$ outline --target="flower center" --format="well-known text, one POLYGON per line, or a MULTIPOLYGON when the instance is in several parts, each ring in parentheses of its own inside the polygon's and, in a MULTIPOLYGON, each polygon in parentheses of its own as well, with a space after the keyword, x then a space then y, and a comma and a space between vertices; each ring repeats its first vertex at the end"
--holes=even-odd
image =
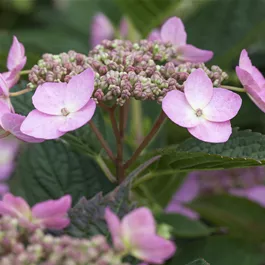
POLYGON ((62 107, 61 112, 63 116, 67 116, 70 112, 65 108, 63 108, 62 107))
POLYGON ((201 109, 197 109, 195 112, 195 113, 197 117, 201 117, 203 115, 203 111, 201 109))

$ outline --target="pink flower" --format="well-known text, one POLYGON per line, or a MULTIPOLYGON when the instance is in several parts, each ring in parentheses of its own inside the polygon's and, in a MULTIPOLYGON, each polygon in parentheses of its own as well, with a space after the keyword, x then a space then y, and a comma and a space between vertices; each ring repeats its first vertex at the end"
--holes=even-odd
POLYGON ((248 56, 248 54, 246 50, 242 50, 240 57, 239 64, 240 65, 236 67, 236 72, 239 79, 246 91, 249 96, 258 107, 264 112, 265 112, 265 79, 259 70, 254 66, 253 66, 251 61, 248 56))
POLYGON ((57 200, 49 200, 44 202, 38 203, 31 208, 28 204, 24 199, 20 197, 16 197, 9 193, 4 195, 3 199, 0 203, 0 214, 9 216, 20 219, 26 225, 32 224, 35 225, 39 225, 44 228, 55 229, 62 229, 68 226, 70 221, 67 216, 67 212, 71 206, 71 196, 67 195, 57 200))
POLYGON ((178 56, 175 63, 179 64, 185 62, 206 62, 210 60, 213 56, 213 51, 203 50, 199 49, 192 45, 186 43, 187 37, 186 31, 184 26, 180 18, 176 17, 171 17, 163 24, 160 32, 156 29, 151 32, 148 39, 152 41, 156 40, 160 40, 164 42, 170 42, 176 46, 177 50, 178 56))
POLYGON ((22 43, 19 42, 16 36, 13 37, 13 42, 9 51, 7 62, 7 67, 9 71, 4 73, 3 74, 9 88, 10 88, 16 84, 19 78, 19 75, 20 71, 24 68, 27 59, 25 55, 25 49, 22 43))
MULTIPOLYGON (((91 26, 91 43, 92 47, 94 47, 99 44, 105 39, 109 40, 113 40, 115 31, 109 19, 102 13, 97 13, 93 18, 91 26)), ((121 37, 126 37, 128 33, 128 24, 127 22, 123 17, 120 23, 120 29, 119 27, 121 37)))
POLYGON ((155 221, 151 212, 149 209, 143 207, 137 209, 133 211, 127 215, 120 221, 117 215, 116 215, 108 208, 106 209, 105 218, 107 222, 112 238, 114 246, 117 250, 123 250, 128 253, 137 258, 146 262, 157 264, 161 264, 167 259, 171 257, 175 252, 176 248, 174 243, 161 237, 156 234, 156 228, 155 221))
POLYGON ((43 139, 38 139, 27 135, 21 132, 20 127, 23 121, 27 118, 23 116, 12 112, 14 110, 11 110, 7 103, 3 101, 0 101, 0 132, 2 128, 2 130, 5 130, 3 134, 8 133, 23 141, 27 142, 31 142, 35 143, 39 142, 43 142, 43 139))
POLYGON ((177 90, 169 91, 162 102, 162 107, 167 116, 175 123, 183 127, 187 128, 190 133, 195 137, 203 141, 217 143, 226 142, 229 138, 232 131, 230 121, 238 112, 242 102, 241 98, 237 94, 225 89, 219 88, 214 88, 211 81, 203 70, 198 69, 190 74, 184 85, 184 93, 177 90))
POLYGON ((92 117, 96 108, 96 103, 91 98, 94 88, 94 74, 92 69, 88 68, 80 74, 72 77, 69 83, 54 83, 48 82, 38 87, 33 97, 33 104, 36 109, 29 113, 29 114, 23 122, 20 129, 23 133, 33 137, 47 139, 56 139, 68 132, 79 128, 88 122, 92 117))

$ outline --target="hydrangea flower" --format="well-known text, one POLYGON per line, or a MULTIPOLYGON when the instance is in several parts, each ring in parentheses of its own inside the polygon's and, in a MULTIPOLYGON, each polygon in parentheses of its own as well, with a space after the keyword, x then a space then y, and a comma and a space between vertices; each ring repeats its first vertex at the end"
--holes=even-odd
POLYGON ((244 87, 247 93, 254 103, 264 112, 265 112, 265 79, 259 70, 254 66, 253 66, 251 61, 246 50, 242 50, 240 57, 239 64, 240 65, 236 67, 236 72, 238 77, 240 81, 244 87))
MULTIPOLYGON (((111 41, 114 37, 114 29, 110 21, 103 13, 99 12, 93 17, 91 29, 91 43, 92 47, 94 47, 99 44, 104 40, 106 39, 111 41)), ((128 33, 128 25, 125 19, 123 18, 122 18, 119 29, 121 37, 125 38, 128 33)))
POLYGON ((226 142, 229 138, 232 132, 230 120, 237 114, 241 106, 242 101, 239 95, 228 90, 220 88, 213 88, 212 82, 203 70, 197 69, 190 74, 184 84, 184 93, 177 90, 169 91, 162 102, 162 107, 167 116, 175 123, 183 127, 187 128, 190 133, 195 137, 203 141, 217 143, 226 142))
POLYGON ((57 200, 50 200, 35 204, 31 209, 27 202, 21 197, 16 197, 9 193, 8 193, 3 196, 3 200, 0 203, 0 215, 5 215, 13 217, 18 219, 22 221, 26 226, 30 224, 40 226, 44 228, 55 229, 62 229, 68 226, 70 221, 66 214, 71 206, 71 196, 66 195, 57 200))
POLYGON ((174 44, 178 51, 179 56, 175 62, 177 64, 185 62, 206 62, 210 60, 213 56, 213 52, 211 51, 199 49, 193 45, 187 44, 187 34, 183 23, 180 18, 176 17, 171 17, 163 24, 160 32, 156 29, 151 32, 148 39, 152 41, 156 40, 160 40, 164 42, 170 42, 174 44))
POLYGON ((69 83, 54 83, 48 82, 38 87, 32 99, 36 109, 30 112, 29 114, 23 122, 20 129, 23 133, 33 137, 47 139, 56 139, 68 132, 79 128, 88 122, 92 117, 96 108, 96 103, 91 98, 94 88, 94 74, 92 69, 89 68, 78 75, 72 77, 69 83))
POLYGON ((25 55, 25 49, 22 43, 19 42, 16 36, 13 37, 13 42, 9 51, 7 60, 7 64, 8 72, 3 73, 3 75, 7 83, 9 88, 10 88, 16 84, 19 78, 19 74, 20 72, 24 67, 26 63, 27 59, 25 55))
POLYGON ((108 207, 106 210, 105 219, 106 219, 112 238, 115 248, 119 250, 123 250, 128 253, 137 258, 146 262, 157 264, 161 264, 167 259, 171 257, 175 252, 176 248, 174 243, 161 237, 156 234, 156 228, 155 221, 151 212, 149 209, 143 207, 134 210, 126 216, 120 221, 117 215, 112 212, 108 207))
POLYGON ((12 111, 6 102, 0 101, 0 130, 4 131, 5 132, 0 135, 1 138, 1 135, 8 136, 6 135, 11 134, 20 140, 27 142, 37 143, 42 142, 43 142, 43 139, 38 139, 27 135, 21 132, 20 127, 22 123, 25 119, 27 117, 12 112, 12 111))

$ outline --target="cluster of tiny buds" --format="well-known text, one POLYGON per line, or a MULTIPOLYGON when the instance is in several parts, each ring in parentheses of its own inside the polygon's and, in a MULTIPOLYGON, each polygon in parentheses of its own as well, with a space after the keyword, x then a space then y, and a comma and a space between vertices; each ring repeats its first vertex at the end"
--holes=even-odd
POLYGON ((215 171, 198 171, 190 174, 195 174, 199 182, 200 186, 200 190, 202 194, 226 192, 234 188, 239 188, 246 189, 254 187, 258 185, 264 185, 265 176, 265 171, 264 167, 251 167, 253 168, 239 169, 230 169, 215 171))
POLYGON ((91 66, 95 72, 95 88, 93 97, 96 102, 103 101, 108 101, 122 106, 128 99, 132 97, 138 100, 155 100, 160 103, 167 92, 176 89, 183 91, 183 84, 191 72, 199 67, 205 71, 212 81, 214 86, 218 87, 223 80, 227 78, 227 74, 221 70, 218 66, 212 66, 210 70, 202 63, 185 63, 177 66, 173 63, 177 58, 177 52, 175 47, 169 43, 155 42, 143 40, 138 43, 132 43, 126 40, 105 40, 101 44, 96 46, 87 56, 73 51, 56 55, 44 54, 42 59, 32 69, 29 75, 29 81, 28 88, 34 89, 40 84, 47 82, 68 82, 72 76, 76 75, 91 66))
POLYGON ((121 257, 108 244, 105 237, 100 235, 95 236, 90 239, 91 240, 74 238, 67 236, 55 237, 45 233, 39 228, 33 230, 29 230, 25 227, 23 228, 19 225, 20 221, 16 219, 7 216, 3 216, 0 220, 0 264, 3 265, 131 265, 121 261, 121 257))

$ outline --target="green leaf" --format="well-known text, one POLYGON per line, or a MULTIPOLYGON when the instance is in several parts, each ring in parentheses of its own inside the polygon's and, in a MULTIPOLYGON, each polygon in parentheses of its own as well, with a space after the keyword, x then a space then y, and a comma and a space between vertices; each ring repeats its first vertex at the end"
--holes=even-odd
POLYGON ((16 181, 13 180, 16 185, 21 189, 25 195, 27 200, 31 205, 44 200, 57 198, 67 194, 72 195, 73 203, 79 200, 80 196, 84 196, 90 198, 100 191, 106 192, 112 189, 113 185, 106 178, 101 170, 95 162, 89 157, 72 152, 66 145, 59 141, 47 141, 40 144, 29 144, 19 157, 19 160, 13 177, 16 181))
POLYGON ((191 240, 186 240, 178 243, 178 249, 175 255, 172 260, 167 264, 172 265, 186 265, 192 259, 197 259, 202 257, 209 263, 203 263, 201 264, 222 265, 261 265, 264 261, 265 255, 260 251, 260 246, 247 242, 227 236, 214 236, 206 238, 191 240))
POLYGON ((210 235, 212 231, 205 225, 201 222, 197 220, 192 220, 182 215, 178 214, 162 214, 156 217, 158 223, 164 223, 171 226, 173 229, 172 234, 176 236, 178 238, 188 238, 203 237, 208 236, 210 235))
POLYGON ((178 0, 162 0, 164 1, 158 0, 126 0, 128 1, 120 0, 115 0, 118 5, 125 14, 130 18, 134 25, 143 36, 145 36, 152 31, 151 30, 160 25, 166 19, 171 15, 174 10, 179 4, 182 1, 178 0))
POLYGON ((82 197, 79 202, 69 211, 69 215, 71 220, 71 223, 66 232, 72 236, 79 237, 84 237, 88 238, 94 235, 103 234, 109 237, 109 232, 105 220, 105 211, 106 207, 110 207, 113 212, 114 212, 121 218, 133 209, 135 206, 130 200, 129 196, 131 183, 133 176, 131 178, 127 178, 123 183, 105 196, 104 197, 101 191, 92 198, 88 200, 82 197))
POLYGON ((261 241, 265 241, 265 209, 261 206, 245 198, 237 197, 226 194, 221 195, 216 195, 199 198, 189 204, 190 208, 191 208, 200 214, 201 217, 210 222, 216 225, 228 228, 228 233, 236 237, 245 238, 247 233, 247 240, 261 241))
POLYGON ((192 262, 187 264, 188 265, 211 265, 204 260, 202 259, 198 259, 192 262))

